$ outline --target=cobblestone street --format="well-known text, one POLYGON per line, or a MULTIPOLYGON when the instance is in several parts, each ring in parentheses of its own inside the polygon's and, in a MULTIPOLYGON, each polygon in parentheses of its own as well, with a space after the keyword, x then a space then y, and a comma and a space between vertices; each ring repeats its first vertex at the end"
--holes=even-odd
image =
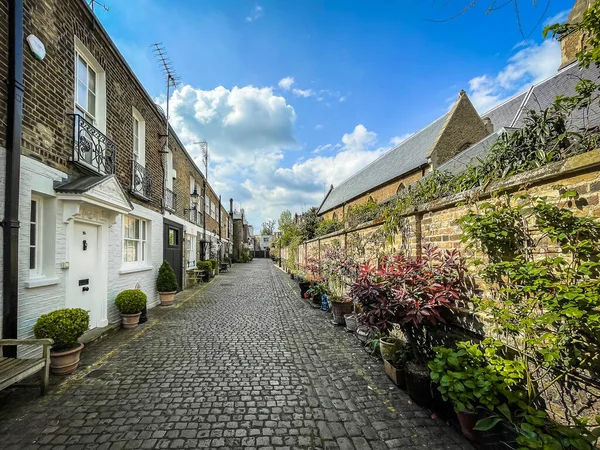
POLYGON ((442 449, 472 448, 459 434, 440 420, 432 420, 428 411, 410 403, 407 395, 388 380, 381 365, 364 352, 355 337, 328 323, 323 312, 313 309, 298 297, 297 285, 268 260, 255 260, 249 264, 237 264, 193 295, 186 291, 178 295, 177 308, 150 311, 151 320, 134 331, 121 331, 86 349, 79 371, 68 379, 53 378, 54 385, 47 396, 38 398, 38 388, 13 388, 0 393, 0 449, 238 448, 408 449, 413 448, 442 449))

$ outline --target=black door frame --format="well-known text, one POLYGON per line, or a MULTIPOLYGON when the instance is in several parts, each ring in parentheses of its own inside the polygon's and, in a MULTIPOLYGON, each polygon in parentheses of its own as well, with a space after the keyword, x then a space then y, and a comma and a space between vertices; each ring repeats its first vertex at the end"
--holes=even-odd
POLYGON ((163 259, 168 261, 175 272, 178 284, 178 292, 183 289, 183 225, 180 224, 167 219, 163 219, 163 259), (178 241, 176 246, 169 245, 169 229, 176 229, 178 233, 178 241), (175 252, 175 264, 171 260, 171 254, 175 252))

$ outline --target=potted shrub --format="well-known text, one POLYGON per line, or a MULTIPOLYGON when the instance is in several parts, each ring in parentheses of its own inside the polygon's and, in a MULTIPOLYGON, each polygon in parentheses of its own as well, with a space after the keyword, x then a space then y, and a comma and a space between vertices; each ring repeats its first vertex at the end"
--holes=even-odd
POLYGON ((138 289, 133 289, 131 290, 125 290, 118 294, 115 300, 115 305, 121 314, 122 320, 122 327, 125 329, 132 329, 138 326, 140 316, 143 309, 146 305, 147 297, 145 293, 138 289))
POLYGON ((212 263, 209 261, 199 261, 197 264, 197 268, 202 271, 203 271, 203 281, 208 283, 212 269, 212 263))
POLYGON ((209 259, 208 262, 210 262, 211 266, 211 277, 215 277, 217 273, 218 265, 218 261, 215 259, 209 259))
POLYGON ((330 298, 333 320, 334 324, 339 325, 345 325, 345 316, 351 313, 353 308, 353 304, 351 299, 347 297, 346 298, 331 296, 330 298))
POLYGON ((161 304, 161 306, 171 306, 174 301, 174 297, 178 287, 176 276, 173 270, 167 261, 165 259, 159 269, 157 280, 157 289, 159 293, 161 304))
POLYGON ((386 374, 398 387, 405 387, 405 365, 410 353, 410 349, 406 341, 399 341, 392 359, 384 359, 384 365, 386 374))
POLYGON ((78 343, 78 339, 88 330, 89 324, 89 316, 86 310, 78 308, 57 310, 41 316, 36 323, 34 327, 34 335, 36 339, 48 338, 52 339, 54 343, 51 350, 51 364, 50 366, 52 373, 64 375, 72 373, 77 369, 79 362, 81 352, 84 346, 78 343))
POLYGON ((399 346, 399 340, 392 336, 382 336, 379 342, 380 348, 380 354, 384 360, 394 360, 397 350, 399 346))
POLYGON ((444 400, 451 402, 458 417, 462 433, 470 440, 478 440, 474 428, 478 420, 477 407, 482 406, 491 411, 500 404, 506 392, 520 385, 525 377, 525 369, 522 362, 508 360, 498 355, 499 343, 487 338, 482 345, 483 349, 479 345, 468 342, 458 342, 455 348, 435 347, 435 358, 429 362, 433 382, 438 384, 437 388, 444 400))
POLYGON ((305 294, 304 298, 310 298, 312 303, 313 307, 317 308, 321 308, 322 304, 322 297, 327 293, 327 289, 325 284, 319 281, 311 281, 309 288, 305 294))

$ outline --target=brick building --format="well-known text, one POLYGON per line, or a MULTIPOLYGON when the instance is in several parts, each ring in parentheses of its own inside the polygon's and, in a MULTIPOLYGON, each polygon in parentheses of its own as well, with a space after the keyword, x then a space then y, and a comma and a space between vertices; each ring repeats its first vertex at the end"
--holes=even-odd
MULTIPOLYGON (((465 91, 460 91, 458 98, 450 111, 410 137, 337 186, 331 186, 319 208, 318 215, 326 219, 342 220, 350 207, 367 203, 370 198, 379 203, 389 199, 421 178, 434 169, 458 170, 476 156, 480 156, 491 148, 502 133, 521 127, 529 110, 539 111, 548 108, 558 95, 574 95, 576 85, 581 77, 597 80, 599 73, 595 66, 581 72, 576 62, 576 54, 584 44, 584 36, 578 32, 563 38, 561 42, 562 65, 557 74, 531 87, 525 92, 520 93, 480 115, 472 105, 465 91)), ((577 0, 567 21, 574 24, 581 19, 592 0, 577 0)), ((596 111, 591 111, 589 117, 576 120, 570 125, 575 129, 592 120, 596 111)))
MULTIPOLYGON (((231 253, 231 222, 228 212, 173 130, 169 128, 166 146, 166 117, 141 84, 84 0, 24 0, 24 68, 20 182, 18 217, 18 297, 2 297, 2 337, 31 337, 33 326, 40 315, 63 307, 80 307, 90 312, 90 328, 102 327, 121 319, 112 302, 120 291, 139 287, 147 294, 149 308, 159 303, 155 285, 157 270, 164 259, 176 270, 180 290, 186 287, 186 269, 195 266, 197 261, 211 256, 223 258, 231 253), (41 60, 35 57, 36 42, 45 46, 45 56, 41 60)), ((4 193, 13 186, 6 186, 5 163, 10 142, 6 130, 13 121, 9 106, 9 91, 4 83, 0 83, 0 196, 0 214, 5 217, 4 193)), ((0 6, 0 78, 9 80, 9 12, 5 1, 0 6)))

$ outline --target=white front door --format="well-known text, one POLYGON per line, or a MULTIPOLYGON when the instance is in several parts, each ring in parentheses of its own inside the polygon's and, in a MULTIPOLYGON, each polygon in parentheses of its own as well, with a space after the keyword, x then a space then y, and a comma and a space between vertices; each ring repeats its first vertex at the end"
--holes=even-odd
POLYGON ((103 319, 102 314, 102 302, 106 301, 105 285, 102 281, 102 277, 101 264, 101 235, 99 226, 76 221, 73 225, 73 237, 71 245, 70 272, 67 294, 67 307, 84 309, 89 313, 90 323, 90 329, 96 328, 103 319))

